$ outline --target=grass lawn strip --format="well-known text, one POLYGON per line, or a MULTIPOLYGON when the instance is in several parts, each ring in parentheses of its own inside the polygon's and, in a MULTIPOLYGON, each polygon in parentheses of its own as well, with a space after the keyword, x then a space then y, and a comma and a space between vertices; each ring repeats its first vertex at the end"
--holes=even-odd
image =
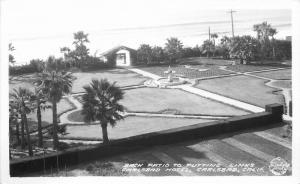
MULTIPOLYGON (((62 114, 72 110, 76 108, 75 107, 68 99, 64 98, 58 103, 57 107, 58 111, 58 117, 62 114)), ((51 108, 49 109, 44 110, 46 111, 41 111, 42 119, 42 127, 44 128, 48 127, 52 125, 52 110, 51 108)), ((32 133, 36 131, 37 131, 37 121, 36 112, 34 111, 28 115, 28 123, 31 134, 32 133)))
POLYGON ((274 69, 278 69, 282 67, 273 66, 255 65, 243 65, 237 64, 239 65, 230 65, 226 67, 226 69, 231 70, 236 72, 240 72, 244 73, 247 72, 251 72, 263 70, 274 69))
MULTIPOLYGON (((213 120, 201 119, 196 119, 176 118, 172 118, 150 117, 128 117, 123 120, 118 121, 116 127, 108 126, 108 134, 110 139, 116 139, 138 135, 153 132, 170 129, 190 125, 212 121, 213 120)), ((85 124, 87 125, 67 126, 66 134, 62 137, 74 137, 95 138, 97 139, 102 138, 102 133, 100 124, 95 125, 91 125, 85 124)))
POLYGON ((277 103, 284 104, 284 99, 282 95, 277 95, 273 93, 281 90, 269 87, 264 84, 269 81, 246 76, 236 76, 232 77, 220 78, 208 80, 201 80, 195 87, 209 91, 218 94, 242 101, 250 104, 257 105, 261 107, 265 107, 265 105, 273 103, 277 103))
POLYGON ((123 104, 129 112, 157 112, 162 111, 166 109, 174 109, 178 110, 182 114, 199 114, 224 116, 229 115, 244 115, 249 113, 246 111, 223 104, 219 102, 215 101, 190 93, 177 89, 170 89, 148 88, 138 88, 140 89, 129 90, 125 92, 124 98, 121 102, 122 106, 123 104))
POLYGON ((291 80, 291 69, 285 69, 283 70, 274 71, 264 72, 254 73, 251 75, 256 75, 262 77, 264 77, 276 80, 291 80))
POLYGON ((73 74, 76 78, 74 82, 73 81, 72 93, 75 93, 84 92, 83 85, 88 85, 91 81, 93 79, 99 79, 106 78, 111 82, 115 82, 116 80, 116 85, 120 86, 121 87, 130 86, 134 86, 143 84, 148 78, 142 76, 138 74, 125 69, 115 69, 111 70, 106 70, 84 73, 86 72, 81 72, 73 73, 73 74))

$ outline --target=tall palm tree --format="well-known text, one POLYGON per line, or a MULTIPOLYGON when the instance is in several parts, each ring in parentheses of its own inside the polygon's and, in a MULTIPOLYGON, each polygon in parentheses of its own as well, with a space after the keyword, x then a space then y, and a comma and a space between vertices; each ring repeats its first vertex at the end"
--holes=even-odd
POLYGON ((30 134, 27 119, 27 114, 31 112, 30 103, 30 99, 32 95, 32 92, 25 88, 19 87, 18 89, 14 89, 12 93, 10 95, 13 102, 17 108, 18 112, 21 114, 22 126, 22 136, 21 140, 22 148, 24 148, 24 126, 25 126, 27 138, 27 141, 29 156, 33 156, 32 145, 31 146, 30 134))
POLYGON ((215 55, 216 48, 215 39, 219 38, 218 37, 218 34, 217 33, 213 33, 210 35, 213 41, 213 58, 215 55))
POLYGON ((99 121, 102 129, 103 141, 104 144, 108 143, 109 139, 108 140, 107 125, 109 124, 113 127, 115 126, 117 121, 124 118, 118 113, 124 111, 124 107, 118 103, 122 99, 124 94, 122 90, 113 83, 112 84, 107 81, 107 79, 102 79, 100 80, 92 80, 89 86, 83 86, 86 92, 83 96, 82 101, 83 99, 83 108, 82 113, 85 122, 99 121))
POLYGON ((274 37, 276 33, 277 35, 277 30, 275 28, 271 28, 270 27, 269 34, 272 38, 272 56, 274 60, 276 56, 275 49, 275 41, 274 37))
POLYGON ((54 150, 59 148, 59 144, 57 132, 58 127, 57 112, 57 103, 61 100, 63 95, 70 93, 72 86, 73 77, 71 73, 67 72, 53 71, 45 71, 39 75, 38 80, 36 84, 41 87, 43 93, 47 99, 52 105, 53 128, 53 146, 54 150))
MULTIPOLYGON (((10 100, 9 105, 9 125, 10 127, 15 126, 15 135, 17 143, 18 146, 20 144, 19 129, 19 125, 18 121, 19 117, 18 119, 19 116, 17 108, 14 102, 15 101, 10 100)), ((11 128, 10 131, 10 137, 13 137, 13 132, 11 128)))
POLYGON ((33 95, 31 99, 32 102, 34 102, 34 106, 33 104, 34 109, 36 109, 37 120, 38 128, 38 137, 39 137, 38 141, 38 145, 39 147, 43 147, 43 142, 42 125, 42 121, 41 110, 46 110, 44 109, 51 107, 46 104, 46 101, 47 103, 45 96, 42 92, 41 88, 37 87, 35 87, 35 90, 33 95))

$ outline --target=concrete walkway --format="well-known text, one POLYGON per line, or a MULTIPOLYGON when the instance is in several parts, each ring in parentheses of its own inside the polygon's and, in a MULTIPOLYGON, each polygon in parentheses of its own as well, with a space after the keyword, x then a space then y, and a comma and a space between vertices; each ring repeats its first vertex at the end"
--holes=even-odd
POLYGON ((135 68, 130 68, 132 69, 127 69, 129 70, 142 75, 146 77, 153 78, 151 79, 157 80, 161 78, 162 78, 162 77, 151 73, 146 71, 135 68))
MULTIPOLYGON (((201 89, 195 88, 189 85, 179 85, 177 86, 169 86, 169 88, 180 89, 195 94, 208 98, 225 103, 233 106, 247 110, 253 112, 262 112, 266 109, 256 106, 243 102, 233 99, 223 96, 210 92, 206 91, 201 89)), ((153 78, 155 80, 159 79, 161 77, 145 71, 138 69, 129 69, 132 71, 140 74, 145 76, 153 78)))
POLYGON ((122 115, 127 116, 133 116, 150 117, 159 117, 176 118, 180 118, 197 119, 210 119, 214 120, 225 119, 232 117, 233 116, 219 116, 201 115, 185 115, 169 114, 151 113, 141 113, 131 112, 127 112, 122 115))
MULTIPOLYGON (((188 92, 207 98, 214 100, 233 106, 250 111, 256 113, 265 111, 265 109, 260 107, 227 97, 217 94, 201 89, 190 86, 192 85, 185 84, 187 85, 169 86, 169 88, 177 89, 181 89, 188 92)), ((185 118, 213 119, 225 119, 230 116, 213 116, 203 115, 199 116, 187 115, 162 114, 154 113, 143 113, 127 112, 121 115, 128 116, 161 117, 185 118)), ((81 94, 76 94, 65 96, 75 105, 76 109, 63 114, 60 116, 61 124, 78 125, 82 125, 86 123, 82 122, 75 122, 68 120, 68 116, 72 113, 81 109, 82 109, 82 104, 73 96, 82 95, 81 94)), ((152 73, 135 68, 129 69, 130 70, 137 73, 155 80, 160 79, 161 77, 152 73)), ((267 78, 249 74, 251 73, 256 73, 259 71, 254 71, 252 72, 248 72, 244 73, 236 72, 234 73, 241 75, 245 75, 259 78, 267 80, 274 81, 274 80, 267 78)), ((285 68, 280 68, 276 69, 262 70, 259 72, 272 71, 281 70, 285 68)), ((145 87, 142 85, 137 85, 136 87, 145 87)), ((285 97, 287 102, 290 97, 285 97)), ((291 94, 288 92, 284 92, 284 94, 291 94)), ((221 69, 227 70, 226 67, 221 69)), ((126 89, 128 88, 123 88, 126 89)))
MULTIPOLYGON (((75 96, 70 95, 68 96, 66 96, 69 101, 74 104, 75 108, 75 109, 62 114, 59 118, 60 118, 60 125, 69 124, 77 124, 77 122, 70 121, 68 118, 68 116, 72 113, 81 109, 82 109, 82 104, 75 98, 73 97, 75 96)), ((82 122, 78 122, 78 124, 82 124, 82 122)))
POLYGON ((289 88, 285 88, 274 85, 273 84, 274 82, 279 81, 291 81, 289 80, 278 80, 265 77, 258 76, 256 75, 251 74, 254 73, 259 73, 257 72, 247 72, 249 73, 244 73, 243 75, 257 78, 265 80, 268 80, 268 82, 264 84, 270 87, 282 90, 281 94, 283 95, 286 109, 288 113, 283 115, 283 119, 286 120, 291 121, 292 119, 292 117, 288 115, 289 109, 289 103, 292 99, 290 91, 292 90, 289 88))
POLYGON ((204 97, 207 98, 222 102, 223 103, 227 104, 243 109, 256 113, 265 111, 265 109, 260 107, 243 102, 223 96, 210 92, 197 88, 190 86, 186 85, 183 85, 179 86, 174 86, 174 88, 181 89, 191 93, 199 95, 204 97))
MULTIPOLYGON (((187 85, 181 85, 179 86, 171 86, 168 88, 178 88, 186 91, 192 93, 208 98, 222 102, 230 105, 250 111, 256 113, 265 111, 265 109, 254 105, 250 104, 237 100, 220 95, 200 89, 187 85)), ((276 80, 264 77, 253 75, 251 74, 256 73, 273 71, 284 70, 289 68, 282 68, 268 69, 256 71, 246 72, 238 72, 231 70, 225 68, 227 67, 221 66, 220 65, 219 69, 230 72, 234 72, 231 74, 220 76, 216 76, 204 78, 202 79, 210 79, 222 77, 226 77, 239 75, 243 75, 247 76, 254 77, 266 80, 269 80, 270 82, 265 84, 267 85, 276 80)), ((160 76, 153 74, 149 72, 134 68, 129 70, 151 78, 155 80, 161 78, 160 76)), ((280 88, 278 88, 283 90, 282 94, 284 95, 287 109, 288 107, 288 103, 291 99, 290 92, 286 89, 280 88)), ((285 114, 284 119, 289 120, 292 118, 286 115, 285 114)), ((275 86, 270 86, 273 87, 275 86)))

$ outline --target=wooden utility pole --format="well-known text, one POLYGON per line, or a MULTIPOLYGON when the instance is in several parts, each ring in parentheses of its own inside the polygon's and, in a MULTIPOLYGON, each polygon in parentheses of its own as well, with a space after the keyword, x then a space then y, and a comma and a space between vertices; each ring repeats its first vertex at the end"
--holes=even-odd
POLYGON ((233 13, 237 11, 230 10, 229 12, 226 12, 231 14, 231 18, 232 32, 232 37, 234 37, 234 28, 233 17, 233 13))

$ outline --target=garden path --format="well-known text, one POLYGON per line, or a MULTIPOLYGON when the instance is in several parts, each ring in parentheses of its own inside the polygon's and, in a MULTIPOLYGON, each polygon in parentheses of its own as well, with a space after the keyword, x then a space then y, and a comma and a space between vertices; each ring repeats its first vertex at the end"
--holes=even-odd
MULTIPOLYGON (((264 110, 263 108, 249 104, 233 99, 223 96, 210 92, 201 89, 195 88, 188 84, 184 84, 186 85, 170 86, 170 88, 179 89, 202 96, 208 98, 222 102, 233 106, 247 110, 253 112, 263 112, 264 110)), ((156 76, 155 77, 154 80, 156 80, 158 76, 142 70, 138 69, 135 68, 134 70, 132 69, 130 70, 140 74, 143 75, 150 77, 152 75, 156 76)))

